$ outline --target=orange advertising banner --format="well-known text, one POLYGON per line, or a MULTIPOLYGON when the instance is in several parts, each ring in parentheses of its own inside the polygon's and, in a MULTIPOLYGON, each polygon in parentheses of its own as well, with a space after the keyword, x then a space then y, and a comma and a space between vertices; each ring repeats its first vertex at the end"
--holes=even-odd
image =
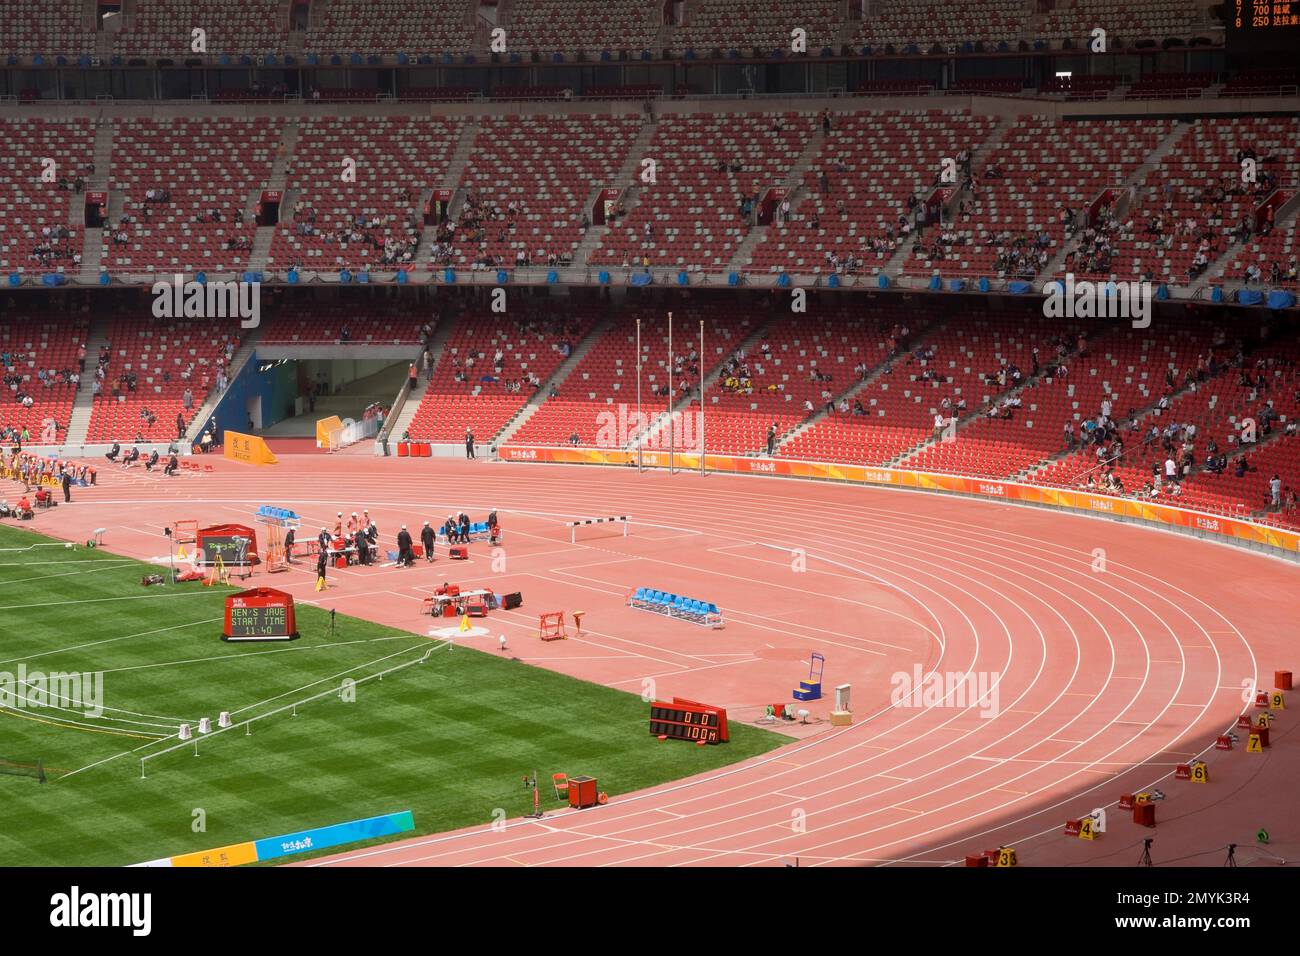
MULTIPOLYGON (((1292 552, 1300 551, 1300 534, 1231 517, 1214 515, 1146 501, 988 479, 845 464, 706 454, 704 467, 712 472, 782 476, 942 491, 1041 505, 1179 527, 1292 552)), ((637 453, 618 450, 505 445, 497 452, 504 461, 636 466, 637 453)), ((642 463, 648 468, 668 468, 670 456, 664 451, 642 451, 642 463)), ((698 453, 677 453, 672 460, 683 470, 698 470, 700 462, 698 453)))

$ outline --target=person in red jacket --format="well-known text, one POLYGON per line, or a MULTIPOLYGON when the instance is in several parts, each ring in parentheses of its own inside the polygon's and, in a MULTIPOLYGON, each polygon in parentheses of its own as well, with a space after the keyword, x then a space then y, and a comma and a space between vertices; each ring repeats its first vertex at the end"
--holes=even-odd
POLYGON ((17 515, 21 518, 31 518, 33 514, 31 503, 25 494, 17 501, 17 515))

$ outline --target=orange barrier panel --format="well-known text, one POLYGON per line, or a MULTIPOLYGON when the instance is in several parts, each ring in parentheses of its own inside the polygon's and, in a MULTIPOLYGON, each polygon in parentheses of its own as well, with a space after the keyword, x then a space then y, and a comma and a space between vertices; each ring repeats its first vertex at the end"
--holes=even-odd
MULTIPOLYGON (((996 480, 855 465, 708 454, 704 456, 707 471, 806 478, 943 491, 1036 504, 1176 526, 1294 552, 1300 550, 1300 534, 1228 517, 1212 515, 1152 502, 996 480)), ((511 446, 499 448, 500 459, 508 461, 620 465, 635 465, 637 457, 635 452, 602 449, 511 446)), ((667 468, 669 459, 667 451, 642 451, 642 463, 649 468, 667 468)), ((683 471, 698 470, 701 458, 697 453, 677 453, 673 459, 683 471)))
POLYGON ((278 460, 261 437, 229 431, 224 433, 224 458, 256 465, 270 465, 277 464, 278 460))
POLYGON ((317 447, 330 448, 330 435, 341 430, 343 425, 339 417, 337 415, 317 420, 315 430, 317 447))

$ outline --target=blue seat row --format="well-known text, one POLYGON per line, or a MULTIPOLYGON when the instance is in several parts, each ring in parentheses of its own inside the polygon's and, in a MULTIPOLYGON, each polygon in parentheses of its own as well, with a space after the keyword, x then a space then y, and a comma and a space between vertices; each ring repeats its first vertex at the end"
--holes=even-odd
POLYGON ((677 611, 700 615, 721 613, 715 604, 672 594, 648 588, 638 587, 634 595, 634 600, 653 605, 660 605, 677 611))
POLYGON ((299 517, 296 513, 290 510, 266 505, 262 505, 255 514, 259 517, 264 517, 280 519, 298 519, 299 517))

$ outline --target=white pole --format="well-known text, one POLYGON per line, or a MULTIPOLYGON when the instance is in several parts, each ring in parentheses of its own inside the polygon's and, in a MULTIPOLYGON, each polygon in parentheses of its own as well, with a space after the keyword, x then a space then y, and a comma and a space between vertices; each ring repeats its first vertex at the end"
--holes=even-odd
POLYGON ((639 317, 636 321, 636 353, 637 393, 637 465, 639 473, 643 472, 642 449, 644 433, 643 428, 641 397, 642 358, 641 331, 641 321, 639 317))
POLYGON ((668 375, 669 384, 668 403, 669 453, 669 469, 670 477, 674 472, 674 454, 675 444, 673 422, 671 417, 674 403, 675 393, 674 361, 672 335, 672 312, 668 312, 668 346, 669 352, 668 375))
POLYGON ((700 472, 701 476, 706 475, 705 456, 706 451, 705 434, 704 362, 704 319, 699 321, 700 337, 700 342, 697 365, 697 373, 699 377, 699 397, 700 403, 699 426, 699 442, 700 472))

